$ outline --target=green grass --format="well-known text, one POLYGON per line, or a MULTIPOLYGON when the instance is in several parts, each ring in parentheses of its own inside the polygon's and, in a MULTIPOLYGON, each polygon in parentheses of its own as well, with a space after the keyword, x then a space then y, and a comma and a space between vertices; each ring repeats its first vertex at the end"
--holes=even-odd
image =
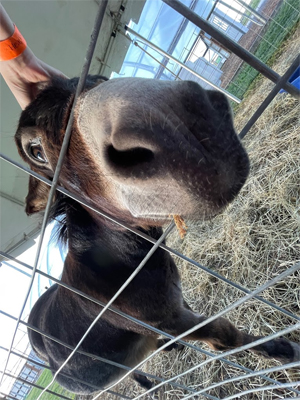
MULTIPOLYGON (((45 369, 41 374, 37 381, 36 380, 35 384, 40 386, 45 387, 50 383, 52 379, 52 375, 50 371, 45 369)), ((66 390, 61 387, 58 383, 54 382, 51 386, 49 390, 50 390, 56 393, 61 394, 71 399, 75 399, 75 394, 72 394, 66 390)), ((32 388, 32 389, 25 399, 26 400, 36 400, 41 392, 41 390, 36 388, 32 388)), ((52 394, 45 392, 42 397, 41 400, 57 400, 61 399, 53 394, 52 394)))
MULTIPOLYGON (((299 5, 299 0, 289 0, 289 4, 283 2, 274 17, 268 25, 263 35, 262 39, 254 53, 254 55, 267 64, 271 60, 273 55, 278 51, 283 42, 288 36, 290 32, 299 20, 299 12, 297 12, 299 5)), ((247 64, 244 64, 238 73, 232 81, 227 87, 228 91, 238 97, 242 98, 250 86, 253 81, 257 76, 260 73, 247 64)))

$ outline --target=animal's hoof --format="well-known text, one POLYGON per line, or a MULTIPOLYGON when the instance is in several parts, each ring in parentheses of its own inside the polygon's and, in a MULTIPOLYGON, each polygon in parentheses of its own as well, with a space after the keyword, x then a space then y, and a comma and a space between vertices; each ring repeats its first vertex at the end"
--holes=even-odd
POLYGON ((179 343, 174 343, 176 346, 173 348, 176 349, 178 351, 182 351, 183 350, 185 346, 183 344, 179 343))
MULTIPOLYGON (((174 349, 179 350, 177 351, 183 350, 184 346, 184 345, 175 342, 166 347, 163 351, 170 351, 174 349)), ((169 340, 167 339, 160 339, 158 342, 158 347, 160 347, 165 344, 168 343, 169 340)))

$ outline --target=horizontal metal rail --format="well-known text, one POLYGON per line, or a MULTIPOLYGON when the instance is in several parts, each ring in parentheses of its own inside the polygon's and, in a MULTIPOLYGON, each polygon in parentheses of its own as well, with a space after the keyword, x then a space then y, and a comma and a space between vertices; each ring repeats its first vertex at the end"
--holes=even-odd
MULTIPOLYGON (((13 350, 12 349, 11 354, 18 356, 18 357, 23 359, 30 363, 31 363, 40 367, 44 369, 44 368, 47 369, 51 370, 51 368, 47 365, 34 359, 32 359, 26 355, 24 355, 26 354, 21 352, 17 352, 13 350)), ((8 352, 9 350, 9 349, 4 347, 0 345, 0 350, 8 352)))
MULTIPOLYGON (((17 249, 23 244, 29 240, 33 239, 33 238, 39 234, 41 227, 41 226, 38 222, 38 225, 35 224, 35 228, 33 229, 29 232, 25 234, 24 235, 22 239, 21 239, 16 243, 10 246, 6 251, 9 253, 10 253, 17 249)), ((21 206, 24 208, 25 208, 25 203, 21 206)), ((1 195, 0 193, 0 197, 1 199, 1 195)), ((0 261, 1 263, 1 259, 0 257, 0 261)))
MULTIPOLYGON (((279 80, 281 75, 278 74, 260 60, 250 52, 245 49, 237 43, 224 34, 207 21, 202 18, 179 1, 177 0, 161 0, 183 16, 217 40, 217 41, 250 65, 263 75, 276 84, 279 80)), ((295 87, 289 83, 285 82, 283 87, 288 93, 297 98, 300 96, 300 91, 295 87)))
MULTIPOLYGON (((73 194, 61 186, 57 186, 57 190, 81 204, 87 207, 98 214, 104 217, 122 227, 123 227, 150 242, 154 244, 157 243, 155 239, 124 223, 108 214, 103 211, 101 211, 92 206, 79 196, 74 194, 73 194)), ((247 289, 236 283, 235 283, 195 261, 179 252, 169 247, 162 243, 159 247, 165 250, 171 254, 178 256, 180 258, 201 269, 210 275, 247 294, 251 293, 251 291, 247 289)), ((24 171, 42 181, 51 187, 51 181, 36 173, 28 168, 23 166, 19 163, 6 156, 0 152, 0 158, 19 168, 24 171)), ((268 305, 293 319, 300 321, 300 317, 294 314, 259 296, 254 296, 255 299, 268 305)))

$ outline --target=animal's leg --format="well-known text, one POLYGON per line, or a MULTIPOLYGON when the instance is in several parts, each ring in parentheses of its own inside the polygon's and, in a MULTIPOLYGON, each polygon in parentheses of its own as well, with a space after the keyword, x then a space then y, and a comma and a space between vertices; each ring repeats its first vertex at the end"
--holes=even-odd
POLYGON ((190 311, 194 312, 194 310, 192 310, 188 303, 183 299, 183 304, 186 309, 190 311))
MULTIPOLYGON (((154 386, 154 382, 153 384, 148 378, 144 376, 134 372, 132 378, 141 385, 144 389, 149 390, 154 386)), ((156 390, 150 393, 149 394, 149 398, 151 398, 153 400, 158 400, 159 398, 159 394, 156 390)))
POLYGON ((145 389, 147 390, 151 389, 154 385, 147 377, 138 373, 134 372, 132 375, 132 378, 137 382, 145 389))
MULTIPOLYGON (((251 343, 260 338, 243 332, 234 327, 229 321, 223 318, 218 318, 184 338, 192 340, 199 340, 207 343, 213 349, 222 351, 227 350, 251 343)), ((260 345, 256 346, 249 350, 268 358, 274 358, 283 363, 296 361, 300 361, 300 345, 283 338, 278 338, 264 343, 260 345)), ((186 309, 183 309, 181 314, 171 322, 164 326, 162 328, 173 335, 177 335, 204 321, 207 317, 201 316, 186 309)))

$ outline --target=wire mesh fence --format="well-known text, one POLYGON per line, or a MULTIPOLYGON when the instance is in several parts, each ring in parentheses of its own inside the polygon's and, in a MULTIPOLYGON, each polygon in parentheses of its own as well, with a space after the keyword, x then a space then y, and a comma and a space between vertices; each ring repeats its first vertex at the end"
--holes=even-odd
MULTIPOLYGON (((265 398, 300 398, 300 378, 299 373, 300 359, 282 366, 262 367, 259 361, 257 371, 250 362, 242 364, 236 359, 227 357, 280 336, 291 334, 296 342, 300 326, 299 306, 296 302, 299 294, 299 286, 293 287, 290 300, 293 304, 289 307, 285 298, 276 305, 272 296, 261 296, 271 290, 285 284, 286 280, 299 277, 300 263, 290 261, 299 259, 299 249, 289 260, 284 262, 275 272, 270 265, 270 272, 266 271, 259 284, 255 278, 251 289, 240 283, 240 279, 224 272, 227 268, 220 268, 224 274, 218 272, 218 268, 208 268, 176 249, 176 238, 171 248, 162 243, 175 226, 173 222, 165 231, 163 235, 158 241, 93 207, 83 199, 58 186, 58 179, 70 137, 73 119, 73 111, 71 113, 55 174, 52 182, 21 166, 22 169, 51 186, 48 203, 41 231, 40 243, 33 267, 23 264, 21 265, 31 271, 31 281, 23 307, 17 319, 1 311, 8 318, 16 320, 16 328, 10 348, 2 348, 7 354, 7 361, 11 353, 23 357, 14 347, 16 334, 18 330, 25 326, 30 329, 36 329, 21 318, 35 275, 48 275, 37 269, 40 250, 54 192, 58 190, 134 233, 153 243, 153 247, 140 265, 106 305, 58 280, 51 276, 46 276, 52 281, 100 305, 102 309, 93 323, 94 325, 107 309, 168 339, 161 347, 133 368, 118 364, 118 367, 127 371, 124 376, 112 385, 98 392, 90 398, 119 398, 132 399, 145 398, 155 390, 161 398, 190 398, 229 399, 238 397, 259 399, 263 390, 265 398), (113 302, 142 268, 158 247, 170 253, 181 261, 188 280, 195 274, 201 273, 204 281, 213 287, 219 287, 207 302, 211 308, 208 313, 212 316, 191 330, 196 330, 219 317, 228 313, 238 319, 235 313, 243 305, 243 313, 248 308, 255 309, 259 303, 268 309, 269 319, 263 323, 270 328, 264 338, 221 354, 215 354, 183 340, 189 333, 185 332, 178 336, 173 336, 126 314, 114 308, 113 302), (175 356, 175 362, 171 366, 167 360, 158 374, 151 374, 143 370, 144 364, 158 354, 163 358, 167 358, 161 351, 176 341, 200 356, 201 360, 181 373, 177 368, 177 364, 181 362, 180 355, 175 356), (152 388, 141 393, 131 391, 120 383, 137 369, 140 374, 157 382, 152 388), (209 365, 214 365, 212 381, 208 381, 201 371, 209 365), (224 297, 223 307, 219 310, 213 308, 213 296, 224 297), (282 322, 279 329, 275 329, 271 321, 275 314, 281 316, 282 322), (250 388, 241 381, 248 378, 253 379, 254 385, 250 388), (226 295, 227 287, 233 287, 235 299, 226 295), (222 389, 235 382, 239 384, 228 390, 222 389), (289 369, 297 371, 288 376, 289 369), (191 378, 186 380, 187 375, 191 378)), ((277 84, 241 131, 239 135, 243 138, 283 86, 294 95, 300 95, 292 86, 287 84, 292 72, 299 63, 298 56, 282 78, 268 67, 258 62, 247 53, 239 49, 237 53, 245 59, 250 57, 252 65, 256 65, 255 75, 262 71, 277 84)), ((205 42, 205 32, 198 34, 204 27, 197 27, 188 48, 194 46, 189 59, 196 58, 200 41, 209 49, 207 53, 211 63, 222 64, 224 70, 230 59, 228 48, 213 39, 212 31, 210 43, 205 42)), ((88 52, 76 93, 73 108, 83 88, 104 13, 107 6, 107 1, 101 1, 88 52)), ((243 19, 240 23, 256 36, 249 49, 255 48, 255 42, 260 36, 263 27, 246 14, 241 4, 237 11, 243 10, 243 19)), ((220 7, 216 7, 207 20, 224 30, 234 23, 220 7)), ((22 399, 28 387, 32 385, 32 378, 15 376, 17 380, 23 383, 19 390, 5 397, 22 399)), ((259 14, 266 20, 265 24, 280 24, 271 17, 279 2, 273 2, 273 10, 259 9, 259 14)), ((281 6, 293 9, 293 13, 287 17, 287 23, 295 22, 299 17, 299 12, 290 0, 282 2, 281 6)), ((80 345, 89 331, 88 330, 74 349, 65 343, 61 343, 72 351, 56 373, 64 374, 63 367, 76 351, 80 352, 80 345)), ((168 68, 179 79, 185 79, 177 64, 167 60, 162 66, 164 70, 168 68)), ((164 1, 174 8, 178 7, 195 22, 198 17, 180 7, 180 2, 174 1, 164 1)), ((28 362, 32 369, 41 367, 41 363, 30 356, 28 362)), ((70 398, 69 395, 55 394, 49 390, 52 381, 43 391, 61 398, 70 398)), ((10 377, 14 376, 5 366, 2 377, 10 377)), ((183 51, 180 56, 188 65, 187 51, 183 51)), ((18 164, 2 154, 2 158, 19 168, 18 164)), ((239 88, 239 95, 244 90, 240 83, 231 83, 239 88)), ((277 36, 284 38, 287 29, 282 25, 282 34, 277 36)), ((211 83, 214 71, 205 75, 211 83)), ((57 341, 53 336, 41 331, 39 333, 57 341)), ((181 357, 192 358, 191 353, 184 352, 181 357)), ((13 259, 8 253, 0 252, 7 259, 13 259)), ((85 354, 89 357, 100 359, 94 354, 85 354)), ((101 358, 102 362, 112 364, 110 360, 101 358)), ((226 255, 222 254, 222 262, 226 263, 226 255)), ((226 9, 224 2, 219 1, 219 5, 226 9)), ((224 79, 221 84, 228 89, 224 79)), ((186 365, 194 363, 190 360, 186 365)), ((28 280, 28 275, 22 278, 28 280)), ((195 308, 200 309, 197 303, 195 308)))

